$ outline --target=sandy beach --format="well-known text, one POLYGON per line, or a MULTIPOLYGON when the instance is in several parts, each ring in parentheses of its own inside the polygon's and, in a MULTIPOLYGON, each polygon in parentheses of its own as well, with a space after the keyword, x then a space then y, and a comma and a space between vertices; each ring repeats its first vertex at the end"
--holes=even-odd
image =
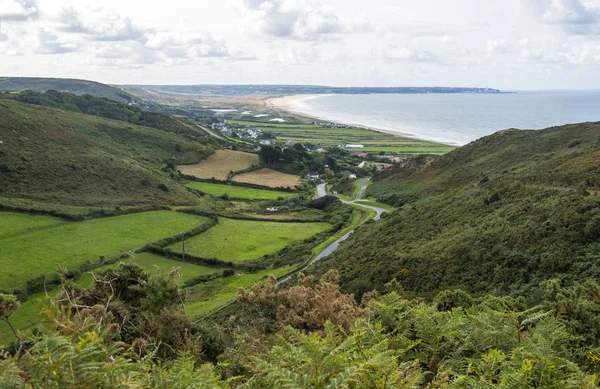
POLYGON ((293 95, 271 98, 267 99, 265 102, 268 108, 276 109, 301 114, 301 113, 294 110, 294 102, 302 100, 314 98, 324 96, 328 96, 323 94, 296 94, 298 95, 293 95))
POLYGON ((298 101, 325 96, 331 96, 326 94, 299 94, 295 95, 283 96, 265 99, 265 104, 267 108, 283 111, 306 118, 318 121, 336 123, 352 126, 357 128, 361 128, 373 131, 382 132, 404 138, 418 139, 421 140, 416 134, 394 130, 378 128, 363 124, 344 122, 339 121, 307 114, 303 112, 296 110, 294 103, 298 101))

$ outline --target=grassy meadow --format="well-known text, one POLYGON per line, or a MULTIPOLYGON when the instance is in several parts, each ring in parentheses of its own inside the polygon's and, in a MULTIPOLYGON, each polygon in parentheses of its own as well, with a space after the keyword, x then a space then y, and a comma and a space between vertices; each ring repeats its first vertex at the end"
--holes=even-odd
POLYGON ((280 172, 270 169, 264 168, 258 170, 234 176, 233 181, 237 182, 253 184, 267 186, 275 188, 293 188, 302 184, 301 183, 300 177, 293 175, 280 172))
POLYGON ((186 186, 214 196, 229 195, 230 198, 245 199, 252 199, 271 200, 283 197, 283 198, 295 196, 297 194, 288 192, 266 190, 222 184, 202 182, 188 182, 186 186))
MULTIPOLYGON (((4 290, 25 287, 25 281, 41 274, 51 275, 56 273, 56 265, 74 267, 88 261, 98 261, 100 256, 111 257, 137 249, 149 243, 166 238, 202 225, 209 219, 184 213, 168 211, 154 211, 78 222, 60 223, 50 227, 13 234, 0 238, 0 256, 4 270, 0 274, 0 284, 4 290)), ((0 225, 4 226, 1 230, 6 230, 8 225, 18 219, 27 221, 19 224, 33 223, 30 215, 11 216, 4 219, 5 213, 0 213, 0 225)), ((43 221, 49 220, 46 216, 32 216, 43 221)))
POLYGON ((258 127, 277 136, 282 141, 290 140, 296 143, 309 143, 324 146, 332 146, 342 144, 361 144, 366 147, 360 151, 373 152, 392 152, 400 154, 443 154, 455 148, 451 146, 425 141, 397 136, 387 133, 369 130, 362 128, 327 128, 311 124, 297 124, 234 120, 229 120, 229 124, 236 124, 241 126, 258 127))
MULTIPOLYGON (((193 255, 206 258, 216 258, 220 260, 238 263, 258 258, 270 254, 275 253, 289 245, 300 242, 305 239, 330 228, 328 223, 301 223, 239 220, 220 218, 218 224, 202 234, 185 240, 185 252, 193 255)), ((182 243, 178 243, 167 247, 176 252, 182 252, 182 243)))
POLYGON ((214 154, 197 164, 193 165, 181 165, 176 168, 184 174, 193 176, 197 178, 206 179, 214 178, 220 180, 226 180, 230 172, 244 170, 259 163, 258 155, 249 153, 229 150, 217 150, 214 154))
POLYGON ((13 212, 0 212, 0 239, 18 235, 35 230, 43 229, 65 223, 62 219, 50 216, 42 216, 25 214, 13 212))

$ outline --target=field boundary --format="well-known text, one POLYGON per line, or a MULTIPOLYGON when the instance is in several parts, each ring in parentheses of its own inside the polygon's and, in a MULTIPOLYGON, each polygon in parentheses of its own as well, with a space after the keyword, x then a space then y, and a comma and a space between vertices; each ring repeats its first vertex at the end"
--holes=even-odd
MULTIPOLYGON (((183 178, 189 181, 210 183, 217 184, 229 185, 254 189, 273 191, 285 192, 292 193, 299 193, 303 192, 294 188, 286 187, 272 187, 256 184, 247 183, 235 181, 225 180, 220 180, 211 178, 205 179, 201 178, 197 178, 193 176, 181 174, 183 178)), ((253 171, 262 169, 267 167, 263 166, 259 166, 258 169, 252 170, 253 171)), ((236 171, 232 177, 238 174, 248 173, 245 171, 242 173, 237 173, 236 171)), ((202 192, 196 189, 189 188, 189 189, 202 192)))
MULTIPOLYGON (((181 212, 209 218, 209 222, 203 224, 191 230, 185 231, 181 234, 163 239, 146 245, 140 248, 131 250, 127 253, 123 253, 111 258, 100 256, 100 260, 92 262, 88 260, 67 270, 71 279, 78 279, 82 273, 93 270, 106 265, 113 264, 122 259, 130 257, 130 253, 139 253, 149 251, 148 247, 154 245, 163 245, 162 247, 180 241, 188 236, 194 236, 206 231, 218 223, 218 219, 214 216, 205 214, 197 215, 203 212, 182 212, 181 212)), ((42 274, 36 277, 26 279, 24 283, 26 287, 24 291, 22 289, 18 289, 22 293, 13 293, 20 296, 20 298, 26 297, 30 294, 40 292, 46 290, 46 288, 60 285, 60 277, 56 274, 42 274)))
POLYGON ((275 223, 322 223, 327 222, 324 220, 316 220, 294 219, 280 219, 282 220, 271 219, 257 218, 249 216, 239 215, 231 215, 219 213, 218 216, 227 219, 237 220, 258 221, 270 222, 275 223))
POLYGON ((51 216, 60 218, 66 221, 77 222, 88 220, 105 218, 140 213, 164 210, 171 210, 171 207, 164 205, 152 205, 145 207, 137 207, 129 209, 97 210, 91 210, 87 213, 78 215, 71 214, 50 209, 36 209, 24 206, 15 206, 3 204, 0 204, 0 212, 15 212, 33 215, 51 216))

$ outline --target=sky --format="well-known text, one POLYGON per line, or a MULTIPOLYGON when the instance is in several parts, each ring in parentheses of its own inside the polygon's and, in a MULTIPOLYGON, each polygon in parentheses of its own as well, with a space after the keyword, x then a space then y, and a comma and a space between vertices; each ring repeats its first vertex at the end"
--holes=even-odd
POLYGON ((56 77, 89 79, 110 84, 306 84, 340 86, 443 86, 488 87, 510 90, 543 89, 600 89, 600 0, 231 0, 175 0, 161 1, 113 0, 0 0, 0 76, 56 77))

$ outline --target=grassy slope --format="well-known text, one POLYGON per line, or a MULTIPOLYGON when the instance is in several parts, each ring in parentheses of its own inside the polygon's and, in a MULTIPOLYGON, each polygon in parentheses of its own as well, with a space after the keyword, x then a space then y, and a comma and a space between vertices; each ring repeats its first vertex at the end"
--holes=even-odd
POLYGON ((195 204, 195 196, 182 186, 173 181, 159 169, 163 162, 173 157, 184 163, 195 163, 212 152, 212 148, 165 131, 82 114, 2 100, 0 104, 0 132, 2 136, 0 150, 0 197, 26 198, 38 201, 77 205, 101 206, 106 205, 160 204, 195 204), (158 188, 162 183, 167 187, 168 191, 158 188))
POLYGON ((496 291, 529 295, 543 279, 557 277, 568 283, 574 280, 600 276, 600 267, 597 260, 600 255, 600 198, 597 192, 600 188, 600 124, 587 123, 539 131, 506 131, 483 138, 418 167, 393 169, 369 188, 367 194, 381 200, 405 203, 401 209, 389 215, 379 222, 361 227, 338 252, 317 265, 316 271, 321 272, 329 268, 340 268, 345 289, 360 293, 374 286, 382 289, 384 283, 397 276, 407 289, 423 294, 451 285, 458 285, 474 291, 496 291), (402 276, 401 269, 408 269, 408 277, 402 276))
POLYGON ((296 195, 295 193, 276 191, 256 189, 231 185, 202 182, 188 182, 186 186, 214 196, 221 196, 227 194, 232 198, 245 199, 276 199, 282 197, 292 197, 296 195))
POLYGON ((24 233, 59 225, 65 223, 61 219, 49 216, 41 216, 9 212, 0 213, 0 239, 16 236, 20 235, 24 233))
POLYGON ((99 97, 102 97, 121 102, 129 101, 130 94, 115 87, 87 80, 52 78, 0 77, 0 90, 13 91, 18 91, 31 90, 40 92, 44 92, 48 90, 64 91, 76 94, 88 94, 99 97))
MULTIPOLYGON (((165 211, 157 211, 79 222, 58 224, 52 227, 9 236, 0 240, 0 257, 3 270, 0 274, 0 284, 5 291, 23 287, 26 280, 42 274, 51 275, 56 273, 56 264, 72 268, 87 261, 98 261, 100 256, 112 257, 141 247, 146 244, 178 234, 181 230, 189 230, 206 222, 206 218, 177 212, 165 211)), ((5 219, 0 219, 0 224, 6 224, 5 219)), ((0 212, 0 218, 4 215, 0 212)))
MULTIPOLYGON (((218 224, 204 233, 186 240, 185 245, 186 253, 207 258, 215 258, 227 261, 238 262, 259 258, 265 255, 277 252, 286 246, 300 242, 304 239, 326 230, 331 226, 326 223, 282 223, 263 221, 233 220, 232 219, 220 218, 218 224)), ((168 247, 175 251, 181 252, 183 246, 179 243, 168 247)))

